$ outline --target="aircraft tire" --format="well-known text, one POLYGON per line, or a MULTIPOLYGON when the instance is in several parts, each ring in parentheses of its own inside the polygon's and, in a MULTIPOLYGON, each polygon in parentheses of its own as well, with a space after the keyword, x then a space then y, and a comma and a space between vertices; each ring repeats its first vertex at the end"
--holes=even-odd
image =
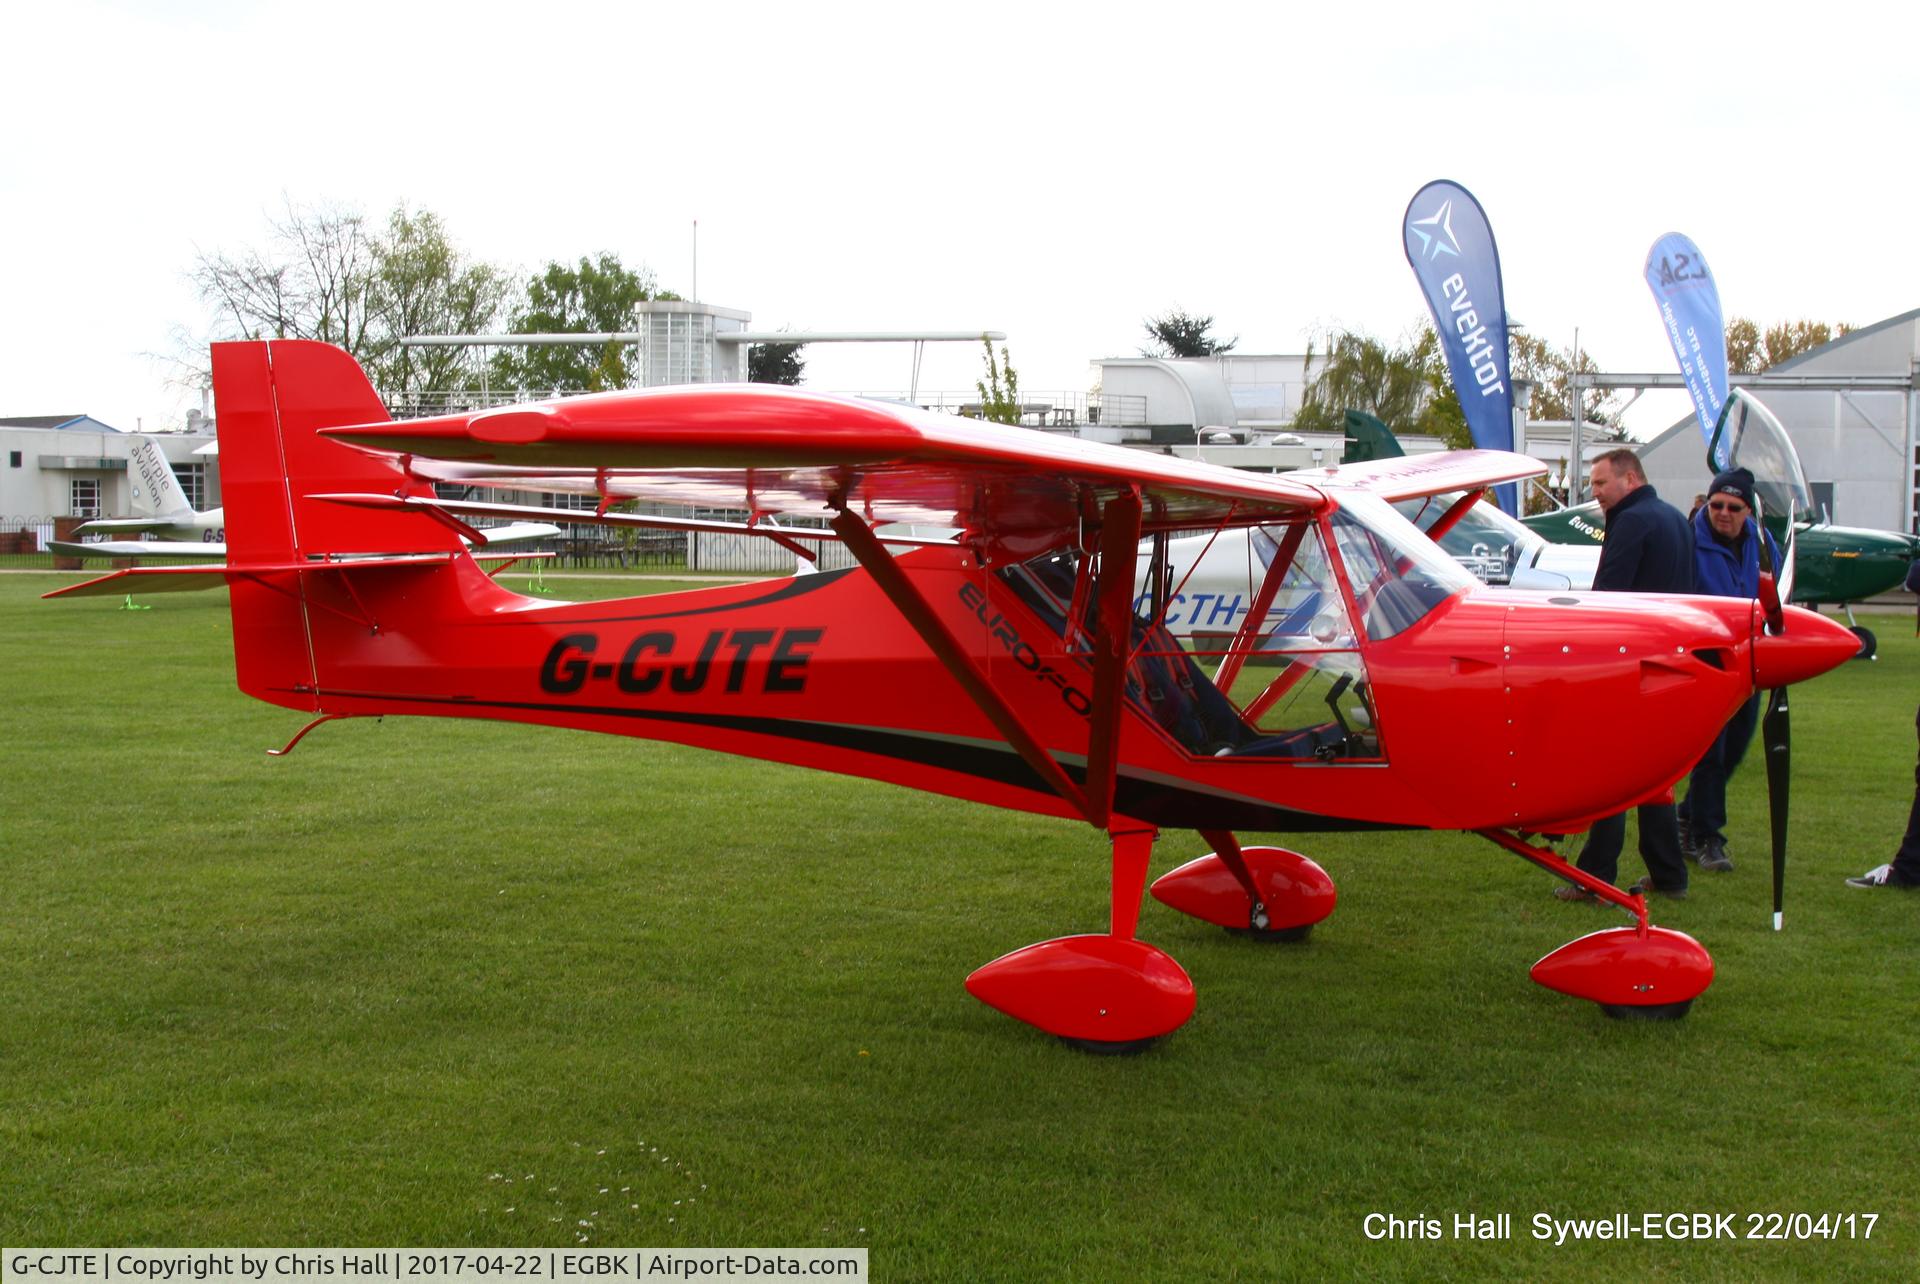
POLYGON ((1224 928, 1229 934, 1263 943, 1296 943, 1306 941, 1314 925, 1310 923, 1292 927, 1274 929, 1244 928, 1224 928))
POLYGON ((1623 1021, 1672 1021, 1681 1019, 1689 1012, 1693 999, 1673 1003, 1644 1005, 1599 1004, 1601 1010, 1610 1018, 1623 1021))
POLYGON ((1854 658, 1864 660, 1871 660, 1876 658, 1877 650, 1877 639, 1872 630, 1859 626, 1853 626, 1848 629, 1860 640, 1860 649, 1854 658))
POLYGON ((1117 1041, 1106 1041, 1059 1036, 1061 1043, 1078 1051, 1097 1056, 1132 1056, 1141 1054, 1157 1044, 1164 1035, 1133 1040, 1117 1041))

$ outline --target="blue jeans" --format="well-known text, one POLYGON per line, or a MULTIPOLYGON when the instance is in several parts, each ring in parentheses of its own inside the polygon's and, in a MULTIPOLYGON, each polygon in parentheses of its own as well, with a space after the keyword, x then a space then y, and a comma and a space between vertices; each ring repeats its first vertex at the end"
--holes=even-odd
POLYGON ((1744 756, 1752 738, 1759 713, 1760 697, 1757 693, 1733 714, 1692 772, 1687 796, 1678 806, 1678 817, 1688 824, 1696 844, 1712 839, 1725 843, 1727 783, 1744 756))

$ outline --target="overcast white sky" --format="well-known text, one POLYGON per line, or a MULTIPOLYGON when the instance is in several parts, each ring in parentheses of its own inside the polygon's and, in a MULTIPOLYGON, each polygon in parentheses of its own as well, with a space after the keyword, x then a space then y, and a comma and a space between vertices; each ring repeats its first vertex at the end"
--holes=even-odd
MULTIPOLYGON (((1729 315, 1870 322, 1920 306, 1920 168, 1915 167, 1920 11, 1905 6, 1609 3, 1574 12, 1489 2, 1296 6, 754 3, 469 3, 68 0, 4 8, 8 122, 0 136, 0 415, 86 412, 126 430, 174 425, 197 398, 170 387, 158 361, 176 324, 204 333, 207 315, 184 280, 196 251, 260 245, 282 200, 352 204, 379 220, 399 201, 439 213, 468 254, 520 269, 607 250, 685 294, 691 286, 691 223, 698 218, 701 298, 752 312, 755 328, 1004 330, 1025 389, 1085 390, 1092 358, 1137 354, 1143 319, 1175 305, 1211 315, 1242 352, 1295 352, 1329 326, 1400 338, 1425 312, 1399 243, 1404 205, 1424 181, 1451 177, 1477 194, 1499 239, 1510 315, 1561 348, 1579 340, 1611 372, 1674 368, 1640 267, 1657 235, 1683 230, 1707 253, 1729 315)), ((907 347, 813 347, 808 382, 819 389, 904 389, 911 369, 907 347)), ((920 387, 968 389, 981 372, 977 347, 930 348, 920 387)), ((1684 394, 1669 394, 1632 421, 1643 432, 1688 413, 1684 394)))

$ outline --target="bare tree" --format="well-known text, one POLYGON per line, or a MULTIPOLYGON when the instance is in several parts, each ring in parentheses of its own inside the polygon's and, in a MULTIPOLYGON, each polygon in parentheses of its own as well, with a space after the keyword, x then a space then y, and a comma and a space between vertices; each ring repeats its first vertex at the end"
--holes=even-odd
POLYGON ((358 210, 332 205, 299 206, 287 198, 282 216, 270 222, 266 246, 198 253, 188 279, 213 312, 208 334, 196 335, 175 327, 174 381, 198 388, 208 387, 207 342, 226 339, 297 338, 333 343, 351 353, 390 400, 424 392, 465 390, 479 381, 483 357, 476 351, 457 348, 411 349, 398 342, 409 335, 484 332, 493 329, 513 285, 507 274, 490 264, 466 259, 452 243, 441 220, 430 212, 395 208, 382 232, 372 231, 358 210))
POLYGON ((370 332, 376 253, 359 212, 328 205, 298 207, 287 197, 283 216, 270 223, 270 243, 266 252, 251 247, 235 257, 219 251, 199 253, 188 276, 202 299, 216 308, 216 338, 307 338, 335 344, 359 357, 365 355, 370 332))

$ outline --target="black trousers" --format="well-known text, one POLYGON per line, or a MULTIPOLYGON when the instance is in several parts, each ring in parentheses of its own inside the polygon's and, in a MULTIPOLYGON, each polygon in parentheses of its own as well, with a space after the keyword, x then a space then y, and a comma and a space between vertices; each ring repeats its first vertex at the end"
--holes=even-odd
POLYGON ((1715 838, 1724 844, 1727 819, 1726 791, 1729 779, 1741 762, 1753 737, 1762 698, 1756 694, 1737 710, 1691 773, 1687 797, 1679 803, 1678 814, 1689 823, 1696 843, 1715 838))
MULTIPOLYGON (((1892 864, 1890 882, 1905 885, 1920 886, 1920 761, 1917 760, 1915 774, 1915 796, 1905 836, 1892 864)), ((1920 710, 1916 711, 1916 733, 1920 736, 1920 710)))
MULTIPOLYGON (((1656 887, 1665 890, 1684 890, 1688 884, 1688 870, 1680 848, 1675 805, 1671 804, 1651 804, 1637 807, 1639 830, 1639 852, 1656 887)), ((1596 821, 1590 829, 1587 841, 1576 863, 1581 870, 1610 883, 1617 882, 1618 862, 1624 846, 1626 817, 1624 812, 1596 821)))

